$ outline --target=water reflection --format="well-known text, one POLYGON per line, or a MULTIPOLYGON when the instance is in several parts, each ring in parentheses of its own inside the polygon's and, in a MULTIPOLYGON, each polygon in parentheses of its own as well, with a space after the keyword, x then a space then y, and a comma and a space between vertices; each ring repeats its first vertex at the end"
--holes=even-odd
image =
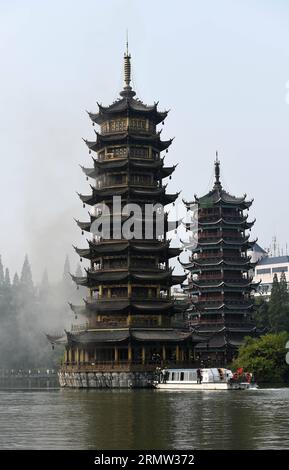
POLYGON ((88 390, 61 390, 49 391, 0 391, 0 448, 63 449, 264 449, 289 448, 288 430, 289 426, 289 389, 224 392, 213 391, 201 392, 183 392, 139 390, 132 391, 88 390))

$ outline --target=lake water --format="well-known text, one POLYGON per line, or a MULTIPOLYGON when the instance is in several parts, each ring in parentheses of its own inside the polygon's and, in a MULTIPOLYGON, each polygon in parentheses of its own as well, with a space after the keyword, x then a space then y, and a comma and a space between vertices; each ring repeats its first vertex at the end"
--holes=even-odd
POLYGON ((245 391, 223 392, 216 391, 178 392, 147 390, 123 390, 118 391, 53 389, 43 390, 0 390, 0 449, 278 449, 289 449, 289 388, 245 391))

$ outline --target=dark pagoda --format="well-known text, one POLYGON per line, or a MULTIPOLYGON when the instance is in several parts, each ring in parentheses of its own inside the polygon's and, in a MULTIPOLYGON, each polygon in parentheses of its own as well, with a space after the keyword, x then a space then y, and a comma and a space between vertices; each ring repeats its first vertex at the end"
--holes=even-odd
POLYGON ((171 248, 165 234, 171 228, 162 208, 177 199, 178 194, 168 194, 162 180, 171 175, 176 166, 166 167, 160 153, 171 145, 172 140, 162 141, 156 127, 167 117, 167 112, 160 112, 155 104, 149 107, 136 98, 131 86, 131 71, 130 56, 127 51, 124 57, 125 87, 120 93, 121 98, 108 107, 99 106, 98 114, 88 113, 92 123, 100 126, 100 133, 96 132, 96 141, 85 141, 90 153, 93 152, 93 168, 82 168, 86 176, 94 181, 90 195, 79 195, 83 205, 92 207, 89 222, 76 221, 81 230, 93 233, 87 248, 74 248, 80 257, 89 260, 90 266, 84 277, 72 277, 76 284, 88 287, 88 295, 83 306, 70 305, 78 322, 67 335, 65 358, 60 371, 61 385, 76 387, 115 387, 146 386, 157 366, 168 364, 180 365, 192 358, 192 333, 187 329, 173 327, 172 319, 176 311, 176 306, 170 295, 171 286, 182 283, 187 275, 174 275, 168 261, 180 253, 179 248, 171 248), (136 218, 135 223, 140 222, 141 232, 139 237, 125 237, 122 230, 125 223, 129 222, 131 212, 124 207, 128 204, 136 204, 144 212, 145 204, 159 204, 158 212, 164 216, 164 227, 162 233, 157 229, 156 216, 136 218), (145 224, 148 220, 153 224, 153 235, 149 238, 145 236, 145 224), (106 233, 95 233, 94 228, 101 217, 103 231, 106 226, 106 233), (115 195, 121 198, 120 207, 116 210, 114 204, 115 195), (111 216, 118 218, 117 237, 115 237, 115 218, 113 222, 111 216), (109 214, 105 214, 102 207, 109 208, 109 214))
POLYGON ((220 180, 220 164, 217 156, 215 163, 215 181, 213 189, 203 197, 197 198, 191 203, 186 202, 187 210, 195 206, 198 223, 190 242, 186 243, 185 247, 192 252, 189 263, 182 263, 183 267, 190 272, 188 285, 184 286, 189 295, 191 303, 188 314, 192 331, 200 335, 204 340, 195 347, 195 358, 204 364, 222 366, 232 360, 245 336, 251 336, 256 334, 256 328, 252 321, 252 316, 254 309, 254 302, 250 292, 256 287, 252 282, 250 271, 254 266, 250 261, 247 251, 256 241, 250 241, 247 232, 253 226, 254 221, 250 222, 244 212, 248 210, 253 202, 246 200, 246 195, 240 198, 232 196, 223 189, 220 180))

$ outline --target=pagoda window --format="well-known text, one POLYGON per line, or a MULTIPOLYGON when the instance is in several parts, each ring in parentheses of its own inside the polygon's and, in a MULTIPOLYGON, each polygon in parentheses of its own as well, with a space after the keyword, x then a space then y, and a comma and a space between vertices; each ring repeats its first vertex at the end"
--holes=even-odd
POLYGON ((109 129, 106 131, 109 132, 122 132, 127 130, 127 120, 125 119, 119 119, 115 120, 109 121, 109 129))
POLYGON ((134 326, 142 326, 147 327, 154 326, 158 326, 158 324, 159 316, 153 315, 155 316, 147 316, 135 315, 137 316, 133 316, 131 320, 131 325, 134 326))
POLYGON ((129 127, 135 130, 137 130, 146 131, 147 129, 146 120, 142 119, 130 119, 129 122, 129 127))
POLYGON ((120 297, 125 298, 128 296, 128 291, 127 287, 112 287, 111 290, 111 297, 114 298, 120 297))
POLYGON ((127 258, 123 257, 125 258, 120 258, 104 259, 103 262, 103 269, 118 268, 122 268, 127 267, 127 258))
POLYGON ((123 158, 127 157, 127 147, 125 146, 120 147, 120 146, 118 147, 108 147, 106 150, 106 159, 113 158, 123 158))
POLYGON ((111 175, 106 177, 105 180, 102 185, 105 186, 126 184, 127 180, 127 178, 126 174, 113 174, 111 175))
POLYGON ((132 267, 156 267, 156 263, 155 258, 147 258, 137 257, 133 257, 132 259, 131 257, 130 263, 132 267))
POLYGON ((149 158, 149 148, 147 147, 140 147, 132 146, 130 149, 130 156, 134 158, 149 158))
POLYGON ((147 298, 149 295, 149 289, 146 287, 138 287, 134 286, 132 289, 132 296, 137 297, 142 297, 147 298))
POLYGON ((119 348, 118 351, 119 360, 122 361, 127 361, 128 359, 128 349, 126 348, 119 348))
POLYGON ((138 174, 132 174, 131 177, 132 184, 137 184, 152 185, 153 183, 153 177, 152 175, 138 174))

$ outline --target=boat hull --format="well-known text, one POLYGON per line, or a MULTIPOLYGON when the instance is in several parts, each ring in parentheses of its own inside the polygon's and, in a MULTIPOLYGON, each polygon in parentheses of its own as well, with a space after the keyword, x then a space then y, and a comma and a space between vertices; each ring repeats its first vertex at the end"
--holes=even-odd
POLYGON ((232 383, 234 384, 226 383, 203 383, 199 384, 193 383, 158 383, 154 385, 156 389, 165 390, 190 390, 194 391, 209 390, 247 390, 251 387, 249 383, 232 383))

